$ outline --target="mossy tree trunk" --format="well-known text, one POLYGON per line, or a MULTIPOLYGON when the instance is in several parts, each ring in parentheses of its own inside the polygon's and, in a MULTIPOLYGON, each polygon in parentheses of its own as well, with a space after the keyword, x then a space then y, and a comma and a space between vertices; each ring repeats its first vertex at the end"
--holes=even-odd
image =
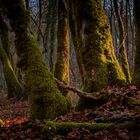
POLYGON ((135 61, 134 74, 133 78, 133 82, 138 86, 140 86, 140 16, 139 12, 140 6, 140 1, 138 0, 134 0, 134 6, 135 20, 135 42, 136 48, 135 61))
POLYGON ((3 20, 1 14, 0 17, 0 37, 2 45, 0 47, 0 59, 3 65, 3 70, 7 86, 8 92, 8 98, 17 97, 19 98, 21 96, 22 92, 22 88, 18 80, 14 70, 12 66, 11 61, 13 59, 11 59, 9 44, 9 33, 8 28, 6 24, 3 20))
POLYGON ((84 66, 84 90, 88 92, 91 92, 99 90, 104 87, 108 85, 122 85, 126 83, 126 80, 123 72, 122 71, 114 53, 114 50, 112 44, 112 38, 110 34, 110 30, 107 24, 105 12, 103 9, 101 0, 91 0, 81 1, 79 0, 79 16, 83 19, 84 25, 84 44, 82 53, 82 57, 84 66))
MULTIPOLYGON (((66 84, 69 84, 69 61, 70 57, 69 44, 69 32, 68 15, 68 4, 66 0, 59 0, 58 3, 58 23, 57 40, 58 43, 57 48, 57 59, 55 67, 55 71, 54 73, 55 77, 66 84)), ((65 95, 65 90, 64 93, 65 95)))
POLYGON ((126 77, 127 82, 130 83, 131 83, 131 78, 129 66, 128 60, 125 47, 125 34, 123 22, 121 16, 118 5, 118 1, 117 0, 113 0, 114 4, 114 7, 118 22, 119 34, 119 43, 120 41, 119 46, 119 48, 120 62, 122 66, 122 69, 126 77))
POLYGON ((26 9, 24 4, 22 0, 3 0, 2 3, 5 7, 7 9, 8 17, 10 20, 11 25, 15 33, 16 42, 15 40, 16 48, 19 59, 18 65, 24 74, 25 84, 25 90, 29 96, 30 117, 33 119, 38 119, 47 118, 52 119, 57 116, 66 112, 67 110, 67 102, 65 98, 60 92, 57 87, 52 75, 51 74, 48 70, 48 68, 42 55, 39 49, 39 47, 35 38, 33 34, 31 35, 28 28, 29 24, 30 17, 28 12, 26 9))
MULTIPOLYGON (((84 91, 91 93, 99 90, 109 85, 117 85, 121 86, 125 84, 126 84, 126 79, 124 74, 116 58, 112 42, 112 38, 110 32, 109 26, 107 24, 105 12, 103 9, 101 0, 90 0, 82 1, 78 0, 79 2, 78 17, 80 16, 84 25, 84 44, 82 50, 82 59, 84 66, 84 91)), ((85 98, 80 98, 79 103, 77 108, 80 109, 85 108, 83 107, 89 108, 91 107, 90 103, 85 100, 83 99, 85 98)))

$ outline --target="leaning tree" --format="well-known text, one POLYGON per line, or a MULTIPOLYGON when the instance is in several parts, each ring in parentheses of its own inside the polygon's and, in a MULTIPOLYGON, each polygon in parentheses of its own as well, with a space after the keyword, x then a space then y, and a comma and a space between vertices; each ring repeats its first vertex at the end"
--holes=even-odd
POLYGON ((37 118, 39 119, 44 118, 48 118, 52 119, 58 115, 65 113, 67 110, 67 102, 65 98, 60 92, 57 87, 52 75, 48 70, 48 68, 41 53, 39 49, 39 46, 34 35, 31 32, 31 30, 29 26, 30 21, 30 17, 29 13, 26 9, 23 0, 0 0, 0 3, 8 18, 10 22, 10 24, 15 34, 15 41, 16 49, 18 57, 19 57, 18 66, 20 68, 24 75, 25 85, 25 90, 27 93, 29 97, 30 116, 32 119, 37 118))

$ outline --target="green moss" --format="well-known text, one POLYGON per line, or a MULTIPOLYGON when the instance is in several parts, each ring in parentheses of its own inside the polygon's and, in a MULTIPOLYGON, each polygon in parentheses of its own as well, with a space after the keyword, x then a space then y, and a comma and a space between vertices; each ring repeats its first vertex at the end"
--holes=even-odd
MULTIPOLYGON (((111 40, 110 30, 107 24, 105 12, 103 9, 102 4, 100 0, 87 0, 85 1, 79 1, 80 4, 79 9, 80 14, 78 15, 84 20, 85 24, 84 32, 85 40, 83 49, 82 54, 83 63, 84 67, 84 91, 92 93, 90 92, 98 91, 106 86, 115 84, 116 85, 122 85, 126 84, 126 79, 124 74, 116 58, 112 44, 112 38, 111 40)), ((89 102, 85 103, 83 104, 89 104, 87 103, 89 102)))
POLYGON ((67 112, 67 102, 65 98, 60 92, 57 87, 55 82, 51 74, 48 70, 48 68, 42 55, 39 49, 39 46, 36 40, 33 35, 31 35, 28 29, 29 25, 29 17, 28 13, 25 8, 23 1, 21 0, 16 1, 16 3, 7 0, 4 2, 10 2, 11 5, 6 5, 8 12, 8 17, 9 17, 11 21, 11 25, 15 33, 16 37, 16 48, 19 59, 18 65, 24 74, 25 90, 29 96, 29 100, 30 116, 33 119, 44 119, 42 118, 52 119, 59 115, 63 114, 67 112))
POLYGON ((81 129, 85 129, 91 131, 89 132, 93 132, 100 131, 106 129, 106 130, 110 130, 114 128, 127 129, 133 130, 134 129, 138 129, 139 127, 139 125, 134 122, 118 123, 89 123, 83 122, 85 123, 69 122, 48 122, 44 127, 42 131, 43 134, 49 136, 51 136, 48 134, 53 134, 66 135, 72 130, 75 128, 81 129))
POLYGON ((69 122, 59 122, 61 123, 57 122, 48 122, 46 125, 45 127, 44 125, 43 132, 51 132, 49 131, 53 132, 57 132, 57 133, 65 135, 73 129, 75 128, 84 129, 90 130, 92 132, 97 131, 98 129, 98 131, 103 129, 107 127, 107 128, 112 126, 114 124, 110 123, 85 123, 69 122))
MULTIPOLYGON (((125 84, 126 80, 124 75, 115 56, 111 41, 110 31, 108 26, 107 25, 106 16, 104 11, 102 7, 101 1, 89 0, 87 1, 83 1, 81 2, 88 11, 86 11, 81 15, 85 16, 86 23, 84 31, 86 36, 85 42, 85 46, 83 50, 83 60, 85 71, 85 83, 84 87, 85 91, 90 92, 97 91, 108 85, 113 84, 119 85, 123 83, 125 84), (110 79, 112 79, 111 83, 110 79)), ((83 9, 83 8, 84 7, 80 8, 83 9)))
POLYGON ((48 70, 48 69, 41 54, 37 45, 37 43, 33 38, 30 40, 28 40, 28 44, 26 41, 26 45, 28 46, 28 62, 27 69, 25 72, 26 90, 27 90, 29 94, 30 114, 31 118, 49 118, 51 119, 61 114, 64 114, 67 110, 67 104, 66 99, 62 96, 57 87, 53 79, 53 77, 48 70))

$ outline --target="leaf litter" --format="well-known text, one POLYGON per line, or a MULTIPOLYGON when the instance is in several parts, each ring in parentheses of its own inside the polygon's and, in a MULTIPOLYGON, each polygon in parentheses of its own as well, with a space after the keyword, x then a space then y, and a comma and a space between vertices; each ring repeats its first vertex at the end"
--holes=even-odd
MULTIPOLYGON (((66 115, 60 116, 55 119, 54 118, 54 122, 80 122, 78 123, 87 122, 94 123, 103 122, 107 123, 109 122, 113 122, 117 123, 126 121, 131 120, 140 122, 140 121, 137 120, 140 118, 140 89, 139 89, 132 85, 130 85, 130 86, 118 88, 119 87, 108 87, 100 92, 100 94, 105 94, 109 95, 109 98, 106 103, 103 104, 99 106, 93 106, 93 108, 80 111, 77 111, 73 109, 68 113, 66 115), (138 102, 129 104, 125 102, 126 97, 127 99, 129 98, 134 99, 138 102)), ((27 101, 21 101, 23 100, 18 101, 14 100, 6 100, 0 104, 0 140, 43 140, 50 139, 49 137, 46 138, 42 133, 42 129, 43 125, 47 123, 47 120, 35 120, 35 122, 34 122, 29 119, 29 110, 27 101)), ((115 128, 111 130, 109 130, 105 129, 97 132, 91 132, 88 130, 80 128, 73 128, 67 135, 63 135, 58 133, 55 133, 51 139, 53 140, 140 140, 140 131, 139 129, 131 130, 115 128)))

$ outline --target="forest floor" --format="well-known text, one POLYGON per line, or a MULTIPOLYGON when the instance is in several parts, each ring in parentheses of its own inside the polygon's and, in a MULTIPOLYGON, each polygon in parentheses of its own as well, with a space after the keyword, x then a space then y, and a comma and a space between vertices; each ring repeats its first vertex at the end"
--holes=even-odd
POLYGON ((42 132, 43 125, 49 122, 46 120, 37 120, 34 122, 29 121, 29 113, 27 101, 4 100, 4 101, 0 103, 0 140, 140 140, 140 90, 135 87, 136 86, 131 85, 131 86, 119 88, 113 87, 109 87, 101 91, 101 94, 105 94, 110 95, 108 99, 104 104, 96 106, 96 105, 91 109, 86 109, 82 111, 76 111, 72 110, 67 114, 57 118, 52 122, 59 122, 57 123, 65 122, 88 123, 92 123, 90 124, 97 123, 95 124, 102 123, 112 123, 116 125, 112 126, 109 130, 107 126, 100 130, 91 131, 85 127, 74 127, 65 133, 59 133, 59 131, 54 131, 50 128, 50 132, 42 132), (128 122, 135 122, 137 125, 133 127, 131 125, 127 128, 122 128, 118 127, 118 123, 126 123, 128 122))

